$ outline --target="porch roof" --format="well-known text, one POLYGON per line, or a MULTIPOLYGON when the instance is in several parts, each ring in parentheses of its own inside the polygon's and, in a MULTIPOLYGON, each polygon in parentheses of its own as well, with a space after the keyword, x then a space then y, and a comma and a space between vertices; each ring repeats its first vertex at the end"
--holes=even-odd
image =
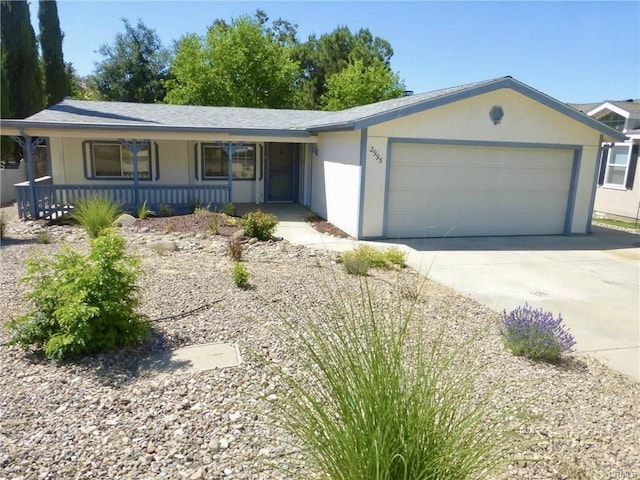
POLYGON ((146 104, 119 102, 87 101, 67 99, 24 120, 1 120, 2 127, 12 129, 26 128, 47 130, 56 129, 78 130, 82 129, 114 131, 169 132, 191 133, 291 137, 308 137, 322 131, 334 131, 359 129, 504 88, 512 89, 541 103, 614 139, 624 139, 624 135, 581 112, 510 77, 501 77, 493 79, 375 103, 334 112, 301 110, 260 109, 254 108, 191 106, 159 104, 146 104))

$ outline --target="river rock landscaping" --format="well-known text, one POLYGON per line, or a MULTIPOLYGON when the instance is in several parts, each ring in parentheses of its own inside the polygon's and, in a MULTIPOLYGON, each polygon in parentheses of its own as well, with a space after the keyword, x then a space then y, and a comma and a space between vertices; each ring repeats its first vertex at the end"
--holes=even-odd
MULTIPOLYGON (((246 242, 242 258, 251 275, 249 288, 238 289, 232 279, 233 260, 226 255, 228 236, 212 235, 204 225, 191 230, 187 217, 146 223, 142 221, 120 229, 130 251, 142 257, 142 312, 154 321, 151 339, 138 348, 90 356, 74 362, 56 363, 21 348, 4 345, 11 335, 2 325, 29 308, 24 296, 28 287, 20 282, 25 273, 25 260, 33 250, 52 255, 65 244, 86 252, 87 236, 79 227, 17 221, 14 207, 7 207, 8 226, 0 250, 0 413, 0 479, 266 479, 315 478, 315 472, 305 470, 302 454, 292 438, 273 420, 272 411, 283 395, 283 384, 269 363, 284 369, 296 369, 296 355, 281 334, 284 316, 309 311, 326 300, 326 286, 355 291, 359 279, 344 274, 336 253, 296 247, 284 241, 246 242), (162 350, 212 342, 237 343, 243 360, 238 367, 172 375, 141 368, 143 358, 162 350), (163 242, 172 248, 153 248, 163 242)), ((497 408, 522 404, 533 418, 519 428, 530 443, 510 465, 488 477, 494 479, 619 479, 640 477, 640 385, 585 355, 570 354, 560 365, 537 363, 511 354, 501 343, 498 331, 501 315, 436 283, 422 280, 408 268, 402 271, 372 270, 367 281, 380 293, 391 291, 398 282, 417 294, 429 322, 446 326, 447 335, 464 340, 480 332, 472 352, 486 368, 486 374, 477 381, 480 390, 499 379, 502 383, 494 402, 497 408)))

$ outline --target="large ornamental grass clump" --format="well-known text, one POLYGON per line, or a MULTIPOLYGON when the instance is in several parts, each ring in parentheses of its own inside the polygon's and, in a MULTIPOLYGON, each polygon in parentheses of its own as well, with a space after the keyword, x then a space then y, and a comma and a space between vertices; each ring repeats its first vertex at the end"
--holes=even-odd
POLYGON ((553 362, 559 361, 563 353, 571 349, 576 343, 573 337, 565 327, 561 315, 555 318, 553 314, 539 309, 535 309, 528 305, 517 308, 509 313, 504 311, 503 325, 500 333, 505 344, 516 356, 524 356, 534 360, 553 362))
POLYGON ((406 302, 398 292, 386 300, 370 290, 366 279, 362 279, 359 287, 344 289, 327 287, 327 301, 313 310, 294 315, 283 334, 297 352, 297 372, 282 373, 290 394, 277 403, 280 415, 276 420, 293 434, 306 456, 305 462, 324 478, 334 480, 458 480, 487 478, 499 465, 509 461, 516 444, 506 425, 506 416, 490 406, 491 392, 476 390, 479 372, 468 352, 470 346, 452 347, 444 331, 434 331, 414 302, 406 302))
POLYGON ((91 240, 91 252, 86 256, 67 247, 52 259, 42 256, 30 258, 27 262, 27 274, 22 281, 32 286, 32 290, 26 297, 33 302, 33 310, 9 322, 8 327, 12 332, 10 343, 42 349, 47 357, 58 360, 138 343, 148 336, 148 323, 144 316, 136 312, 140 302, 140 291, 137 285, 137 278, 141 272, 138 259, 125 254, 125 240, 112 230, 105 230, 98 238, 91 240))
POLYGON ((120 214, 123 213, 120 204, 114 202, 106 196, 97 195, 95 196, 87 197, 74 202, 73 209, 70 216, 83 227, 91 238, 96 238, 113 225, 113 223, 120 214))

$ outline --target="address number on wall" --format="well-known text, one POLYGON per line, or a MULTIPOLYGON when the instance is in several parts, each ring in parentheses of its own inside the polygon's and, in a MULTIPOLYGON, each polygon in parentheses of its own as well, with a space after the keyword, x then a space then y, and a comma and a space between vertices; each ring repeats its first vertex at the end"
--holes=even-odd
POLYGON ((380 164, 383 162, 383 157, 372 145, 369 149, 369 152, 374 159, 380 164))

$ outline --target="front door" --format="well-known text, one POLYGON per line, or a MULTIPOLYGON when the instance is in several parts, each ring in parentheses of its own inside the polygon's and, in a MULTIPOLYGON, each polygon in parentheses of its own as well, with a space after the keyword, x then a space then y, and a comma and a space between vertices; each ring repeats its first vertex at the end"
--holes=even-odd
POLYGON ((266 180, 267 202, 291 202, 294 200, 295 186, 295 149, 296 145, 285 143, 269 143, 267 146, 267 171, 266 180))

